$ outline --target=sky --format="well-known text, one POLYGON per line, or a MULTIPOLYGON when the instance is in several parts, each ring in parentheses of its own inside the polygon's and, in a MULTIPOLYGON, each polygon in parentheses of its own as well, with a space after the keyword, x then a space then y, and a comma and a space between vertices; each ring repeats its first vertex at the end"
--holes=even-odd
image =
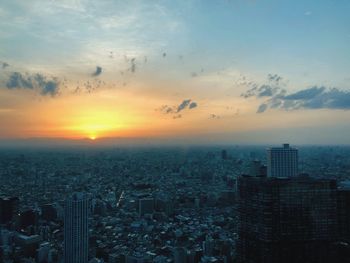
POLYGON ((298 144, 350 144, 350 2, 346 0, 299 0, 289 1, 267 0, 186 0, 181 1, 57 0, 0 0, 0 141, 44 138, 57 139, 88 139, 95 141, 104 138, 128 138, 207 143, 271 143, 288 142, 298 144))

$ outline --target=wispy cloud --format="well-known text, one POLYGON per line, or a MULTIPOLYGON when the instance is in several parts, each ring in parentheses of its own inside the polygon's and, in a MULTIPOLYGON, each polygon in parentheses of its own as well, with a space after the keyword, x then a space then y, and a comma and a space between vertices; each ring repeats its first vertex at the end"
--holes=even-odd
MULTIPOLYGON (((163 3, 145 3, 141 1, 124 2, 120 1, 108 1, 76 0, 48 1, 42 0, 24 1, 14 0, 3 5, 0 12, 4 13, 3 22, 0 26, 1 36, 8 36, 8 40, 1 44, 2 51, 13 55, 12 61, 16 60, 20 63, 35 63, 37 67, 41 66, 46 69, 68 61, 71 67, 78 67, 88 72, 91 67, 98 61, 105 66, 122 67, 121 61, 116 59, 112 60, 106 54, 113 50, 113 57, 117 58, 126 52, 137 59, 139 63, 146 56, 151 56, 164 49, 175 36, 183 36, 182 25, 183 21, 177 12, 173 11, 173 4, 163 3), (31 49, 29 45, 25 45, 25 51, 16 54, 13 43, 21 42, 25 35, 26 42, 36 46, 38 51, 31 49), (37 60, 32 60, 33 55, 37 55, 37 60)), ((133 63, 130 68, 131 73, 138 69, 138 64, 133 63)))
POLYGON ((10 66, 7 62, 0 62, 1 64, 2 69, 4 69, 10 66))
POLYGON ((265 112, 268 107, 268 105, 264 103, 265 104, 261 104, 258 108, 257 113, 261 113, 265 112))
POLYGON ((198 104, 190 99, 185 99, 178 105, 173 106, 165 105, 164 105, 157 109, 156 110, 161 112, 165 114, 172 114, 173 116, 173 118, 180 118, 183 116, 180 114, 179 113, 185 110, 191 110, 197 107, 198 105, 198 104))
POLYGON ((209 119, 220 119, 221 117, 219 115, 215 114, 210 114, 209 117, 209 119))
POLYGON ((247 98, 252 97, 269 97, 277 95, 282 95, 286 92, 284 88, 285 84, 283 81, 282 77, 276 74, 268 74, 267 77, 267 82, 263 84, 259 84, 255 82, 251 81, 247 82, 245 80, 244 85, 248 87, 247 91, 241 94, 241 97, 247 98))

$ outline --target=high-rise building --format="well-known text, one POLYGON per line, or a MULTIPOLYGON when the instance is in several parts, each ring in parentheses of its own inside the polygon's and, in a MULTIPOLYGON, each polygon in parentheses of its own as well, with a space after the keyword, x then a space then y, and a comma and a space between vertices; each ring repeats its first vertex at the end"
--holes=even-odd
POLYGON ((350 244, 350 181, 342 181, 344 182, 339 182, 338 187, 337 196, 338 194, 338 202, 337 206, 338 212, 338 216, 339 232, 341 240, 349 244, 350 244))
POLYGON ((145 214, 152 214, 154 211, 154 205, 155 201, 154 198, 142 198, 144 199, 139 199, 139 215, 142 216, 145 214))
POLYGON ((20 212, 19 217, 19 222, 20 228, 24 229, 29 226, 33 225, 33 226, 37 224, 38 220, 38 212, 33 209, 27 209, 25 210, 20 212))
POLYGON ((18 211, 19 204, 19 200, 17 197, 5 198, 0 197, 0 224, 5 224, 10 222, 14 220, 17 215, 18 211))
POLYGON ((87 195, 83 193, 75 193, 65 201, 64 226, 64 263, 88 263, 88 228, 89 204, 89 200, 87 195))
POLYGON ((334 262, 334 256, 331 252, 334 244, 338 239, 337 202, 337 185, 334 179, 316 179, 304 176, 287 178, 246 176, 240 176, 238 180, 238 187, 239 237, 237 249, 239 262, 250 263, 280 263, 314 262, 323 263, 334 262))
POLYGON ((174 258, 174 263, 186 263, 187 256, 187 252, 185 248, 183 247, 175 247, 173 252, 174 258))
POLYGON ((292 148, 289 144, 283 144, 283 147, 275 147, 267 149, 267 175, 270 177, 292 177, 298 175, 298 151, 296 148, 292 148))

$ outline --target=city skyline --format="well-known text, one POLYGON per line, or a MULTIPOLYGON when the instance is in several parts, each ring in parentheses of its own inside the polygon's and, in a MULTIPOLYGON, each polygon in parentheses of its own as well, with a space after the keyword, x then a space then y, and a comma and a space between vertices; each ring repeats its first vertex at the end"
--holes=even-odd
POLYGON ((1 150, 0 167, 1 176, 0 199, 0 262, 24 261, 43 263, 81 262, 114 263, 140 262, 145 263, 176 262, 200 263, 211 262, 224 263, 245 262, 315 262, 319 263, 348 262, 350 258, 350 214, 349 147, 299 147, 301 159, 296 165, 300 167, 298 174, 287 174, 284 170, 296 149, 284 143, 283 148, 266 148, 259 146, 171 148, 104 148, 97 151, 77 148, 45 151, 1 150), (276 163, 281 169, 274 174, 267 174, 276 163))
POLYGON ((0 124, 0 145, 9 141, 20 142, 29 138, 34 146, 37 140, 49 139, 57 144, 64 140, 68 144, 84 139, 95 144, 103 143, 103 138, 137 141, 207 144, 278 144, 282 141, 295 145, 306 144, 350 144, 347 132, 350 128, 350 55, 349 2, 330 0, 282 3, 278 1, 155 1, 150 3, 145 1, 105 1, 75 0, 53 1, 32 0, 23 2, 17 0, 0 3, 0 124))

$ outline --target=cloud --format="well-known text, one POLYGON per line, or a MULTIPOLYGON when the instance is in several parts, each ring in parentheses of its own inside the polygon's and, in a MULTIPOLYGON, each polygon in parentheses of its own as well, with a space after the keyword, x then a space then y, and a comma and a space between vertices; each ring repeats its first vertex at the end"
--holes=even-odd
POLYGON ((218 115, 214 114, 210 114, 209 117, 209 119, 219 119, 222 118, 218 115))
POLYGON ((257 86, 254 86, 252 87, 245 92, 241 94, 241 98, 242 97, 246 98, 253 97, 257 96, 256 91, 257 93, 257 86))
POLYGON ((241 94, 241 97, 247 98, 252 97, 259 97, 257 98, 266 97, 271 97, 280 94, 280 95, 285 93, 285 90, 278 86, 274 86, 267 84, 260 85, 254 84, 251 88, 244 93, 241 94))
MULTIPOLYGON (((76 83, 76 87, 73 93, 77 94, 82 92, 91 93, 97 90, 102 86, 106 84, 106 82, 101 80, 98 78, 93 78, 95 79, 90 79, 86 81, 77 81, 76 83)), ((114 85, 115 87, 115 84, 114 85)))
POLYGON ((189 109, 192 109, 197 107, 198 106, 196 102, 191 102, 189 106, 189 109))
POLYGON ((267 82, 263 84, 259 84, 252 81, 247 82, 245 78, 241 79, 241 82, 245 85, 249 87, 249 89, 245 92, 241 94, 241 97, 247 98, 252 97, 271 97, 277 95, 281 95, 285 93, 285 89, 283 88, 285 84, 282 77, 276 74, 268 74, 267 77, 267 82))
POLYGON ((259 88, 259 92, 258 96, 261 97, 268 97, 273 96, 274 93, 273 88, 269 87, 271 86, 264 85, 259 88))
POLYGON ((47 81, 43 87, 42 86, 41 94, 45 96, 46 95, 51 95, 52 97, 56 95, 57 94, 59 89, 59 85, 58 82, 57 82, 50 80, 51 81, 47 81))
POLYGON ((172 112, 172 107, 167 105, 162 105, 162 106, 154 110, 162 112, 163 113, 168 113, 172 112))
POLYGON ((257 112, 257 113, 261 113, 265 112, 268 107, 268 105, 266 104, 261 104, 258 109, 257 112))
POLYGON ((245 92, 241 94, 241 97, 246 98, 254 97, 257 99, 266 99, 259 106, 256 113, 261 113, 265 112, 269 109, 295 110, 300 109, 339 109, 350 110, 350 90, 341 90, 337 88, 327 88, 323 86, 313 86, 288 94, 285 88, 286 84, 282 77, 276 74, 267 74, 267 82, 263 84, 258 84, 254 82, 250 82, 248 86, 249 89, 245 92))
POLYGON ((185 99, 187 100, 183 100, 182 103, 179 104, 177 108, 177 112, 176 110, 177 113, 187 108, 189 105, 191 101, 190 99, 185 99))
POLYGON ((32 78, 29 76, 23 76, 21 73, 17 72, 13 72, 10 76, 6 84, 6 87, 9 89, 21 88, 28 89, 33 89, 34 87, 32 78))
POLYGON ((321 108, 335 109, 339 109, 350 110, 350 91, 346 91, 335 88, 327 89, 323 87, 318 88, 317 92, 314 90, 318 87, 313 87, 303 91, 308 91, 304 97, 300 95, 300 92, 291 95, 286 97, 285 101, 293 99, 296 100, 300 103, 300 108, 320 109, 321 108), (312 93, 312 96, 309 94, 312 93))
POLYGON ((315 97, 324 92, 325 88, 326 87, 319 87, 315 86, 313 87, 299 91, 290 95, 286 96, 285 97, 286 100, 307 100, 315 98, 315 97))
POLYGON ((278 108, 289 109, 291 110, 303 108, 308 109, 337 109, 350 110, 350 91, 346 91, 335 88, 328 89, 324 87, 320 87, 314 86, 315 87, 308 88, 284 97, 281 104, 278 108))
POLYGON ((190 110, 194 109, 194 108, 198 107, 198 104, 190 99, 185 99, 178 105, 173 106, 165 105, 164 105, 159 108, 155 110, 158 111, 159 111, 165 114, 172 114, 174 119, 177 118, 181 118, 182 116, 182 115, 178 113, 182 112, 187 109, 190 110))
POLYGON ((4 68, 11 66, 9 64, 5 62, 1 62, 2 69, 6 69, 4 68))
POLYGON ((132 58, 130 62, 131 62, 130 72, 131 71, 133 73, 135 73, 136 69, 136 64, 135 60, 137 59, 133 58, 132 58))
POLYGON ((93 76, 99 76, 102 72, 102 67, 98 66, 96 66, 96 70, 95 71, 92 75, 93 76))
POLYGON ((173 106, 163 105, 159 108, 154 110, 159 111, 163 113, 166 114, 174 113, 175 112, 175 108, 173 106))
POLYGON ((23 74, 19 72, 12 72, 9 77, 6 83, 6 87, 9 89, 30 89, 34 90, 35 89, 39 90, 40 94, 44 96, 48 95, 52 96, 52 97, 57 95, 59 91, 59 82, 56 78, 48 79, 43 75, 38 73, 33 75, 27 73, 23 74))
POLYGON ((267 76, 269 81, 278 84, 282 81, 282 77, 276 74, 268 74, 268 76, 267 76))
MULTIPOLYGON (((337 88, 328 88, 321 86, 314 86, 289 94, 282 94, 280 93, 272 96, 258 107, 257 113, 262 113, 269 109, 297 110, 300 109, 335 109, 350 110, 350 91, 345 90, 341 90, 337 88)), ((258 98, 260 96, 255 96, 258 98)))

